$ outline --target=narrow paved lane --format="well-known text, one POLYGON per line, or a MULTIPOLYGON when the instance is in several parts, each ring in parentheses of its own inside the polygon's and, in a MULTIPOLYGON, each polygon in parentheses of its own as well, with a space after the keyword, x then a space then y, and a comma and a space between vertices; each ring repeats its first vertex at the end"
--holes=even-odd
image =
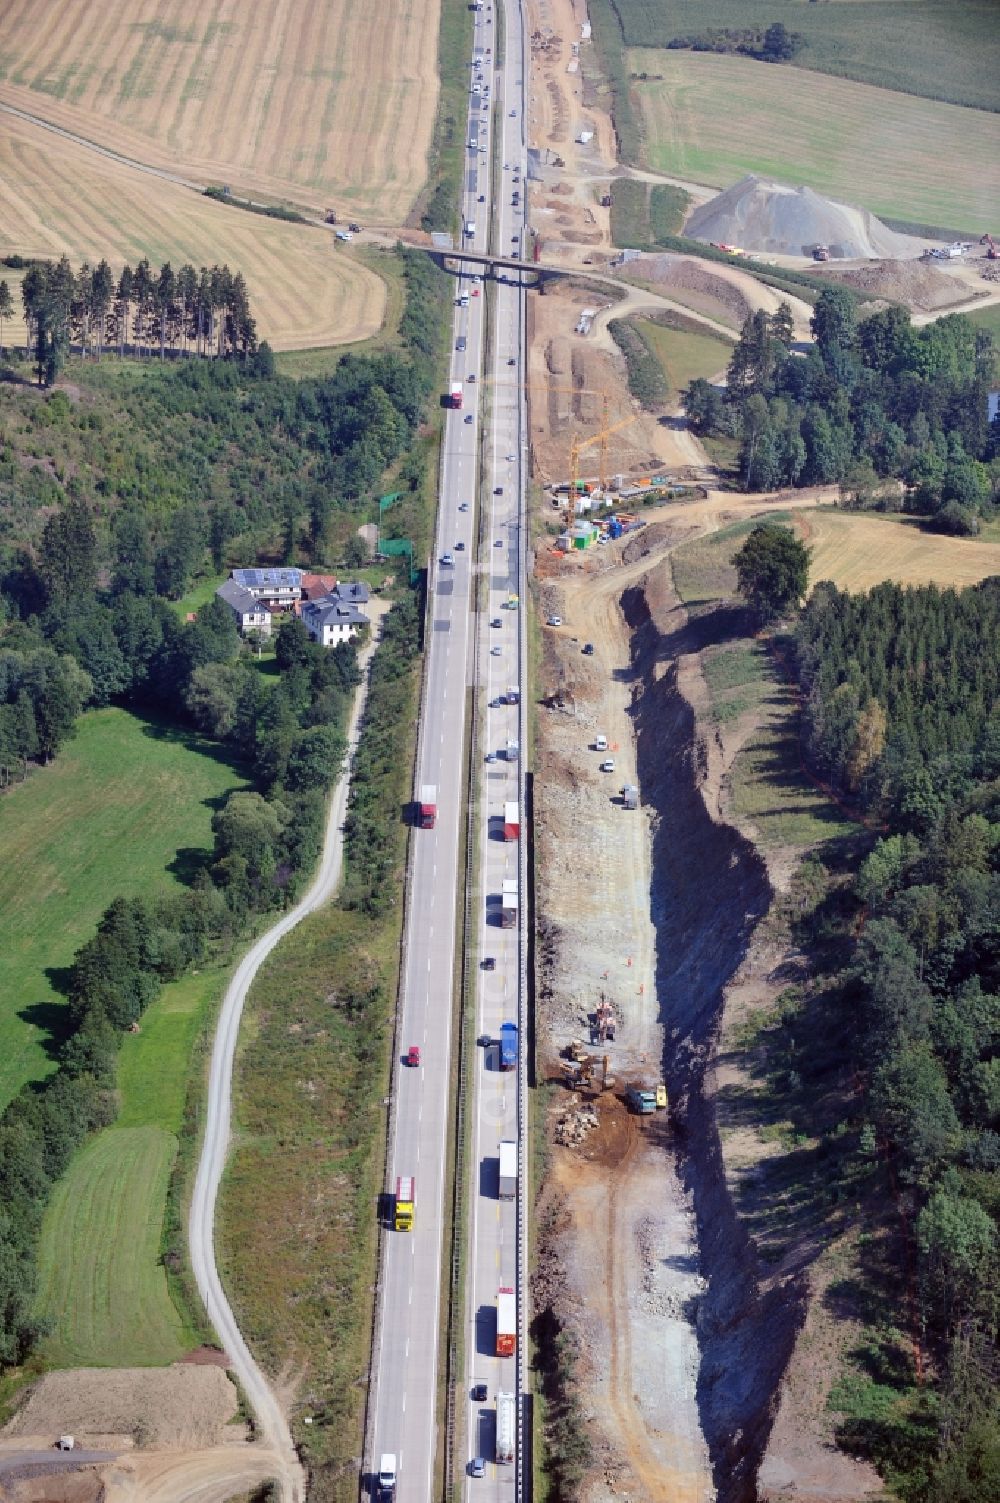
POLYGON ((215 1215, 218 1191, 227 1156, 230 1136, 232 1072, 241 1017, 248 992, 262 964, 282 938, 332 897, 339 883, 343 854, 343 831, 354 753, 367 694, 370 663, 376 640, 377 625, 373 622, 373 639, 358 658, 363 673, 348 726, 348 750, 343 771, 331 801, 320 864, 315 877, 302 899, 255 942, 238 966, 223 998, 212 1055, 206 1112, 206 1126, 192 1204, 189 1231, 192 1268, 210 1320, 248 1398, 262 1443, 282 1459, 279 1481, 283 1503, 304 1503, 305 1477, 281 1406, 246 1344, 221 1283, 215 1257, 215 1215))

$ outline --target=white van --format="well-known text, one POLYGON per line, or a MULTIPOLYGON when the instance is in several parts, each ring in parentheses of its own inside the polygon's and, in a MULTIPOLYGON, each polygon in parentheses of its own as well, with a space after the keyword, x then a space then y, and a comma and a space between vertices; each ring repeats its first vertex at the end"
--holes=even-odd
POLYGON ((608 747, 608 740, 606 734, 598 734, 595 738, 593 745, 593 749, 599 752, 607 751, 608 747))
POLYGON ((465 224, 465 234, 469 237, 474 237, 476 230, 475 222, 468 220, 465 224))

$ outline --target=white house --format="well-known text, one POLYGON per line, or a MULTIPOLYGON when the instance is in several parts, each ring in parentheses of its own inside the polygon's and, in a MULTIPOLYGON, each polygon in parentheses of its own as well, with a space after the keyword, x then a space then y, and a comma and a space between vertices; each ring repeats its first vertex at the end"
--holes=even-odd
POLYGON ((244 635, 253 630, 259 632, 262 637, 269 637, 271 633, 271 612, 263 603, 234 579, 229 579, 217 588, 216 594, 233 612, 239 632, 244 635))
POLYGON ((304 601, 299 612, 311 638, 325 647, 335 646, 350 639, 363 627, 369 624, 369 619, 359 608, 359 603, 366 603, 369 597, 368 587, 361 583, 356 584, 342 583, 328 595, 317 600, 304 601))
POLYGON ((257 599, 274 608, 290 608, 301 598, 303 570, 291 567, 270 568, 272 567, 237 569, 232 571, 232 581, 257 599))

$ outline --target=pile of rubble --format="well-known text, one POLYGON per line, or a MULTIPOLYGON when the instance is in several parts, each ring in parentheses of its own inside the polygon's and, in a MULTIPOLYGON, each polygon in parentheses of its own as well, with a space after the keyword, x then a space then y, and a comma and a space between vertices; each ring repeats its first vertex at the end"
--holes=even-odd
POLYGON ((578 1098, 573 1098, 572 1103, 558 1117, 555 1125, 554 1134, 556 1142, 564 1146, 578 1146, 598 1125, 597 1112, 592 1104, 580 1102, 578 1098))

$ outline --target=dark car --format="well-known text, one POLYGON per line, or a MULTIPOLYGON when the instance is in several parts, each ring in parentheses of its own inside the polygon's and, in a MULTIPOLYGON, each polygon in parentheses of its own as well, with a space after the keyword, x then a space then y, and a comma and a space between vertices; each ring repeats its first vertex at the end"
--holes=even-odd
POLYGON ((494 956, 485 956, 482 962, 482 969, 486 971, 495 971, 496 965, 496 960, 494 956))
POLYGON ((503 485, 495 486, 493 494, 499 496, 503 494, 503 485))
POLYGON ((488 1385, 483 1382, 477 1382, 472 1386, 471 1393, 471 1398, 473 1402, 486 1402, 488 1398, 488 1385))
POLYGON ((584 644, 583 650, 583 655, 591 656, 594 655, 594 644, 589 642, 584 644))

